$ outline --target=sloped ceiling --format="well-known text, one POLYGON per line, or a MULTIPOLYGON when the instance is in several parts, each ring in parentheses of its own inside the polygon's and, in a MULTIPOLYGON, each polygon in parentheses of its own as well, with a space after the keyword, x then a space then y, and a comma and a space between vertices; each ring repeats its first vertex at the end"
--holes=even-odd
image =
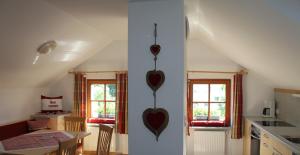
MULTIPOLYGON (((114 40, 127 40, 127 0, 28 0, 24 1, 18 0, 0 0, 0 18, 1 22, 0 35, 0 87, 43 87, 63 73, 80 64, 97 52, 106 47, 114 40), (48 55, 41 56, 37 63, 33 64, 37 47, 47 40, 54 40, 58 41, 58 47, 48 55)), ((207 44, 207 47, 214 48, 216 52, 220 52, 225 56, 244 67, 263 76, 277 87, 300 89, 300 60, 299 44, 300 36, 300 0, 228 0, 224 1, 214 0, 186 0, 186 11, 190 24, 190 38, 195 46, 197 41, 207 44)))
POLYGON ((123 71, 128 69, 128 41, 124 40, 117 40, 113 41, 107 46, 100 51, 92 57, 75 68, 78 71, 123 71))
POLYGON ((204 41, 212 46, 234 61, 254 72, 256 72, 271 81, 277 87, 300 89, 300 60, 300 51, 299 53, 300 46, 299 42, 300 38, 300 1, 296 0, 246 0, 228 0, 224 1, 210 0, 188 0, 186 4, 187 10, 187 15, 189 19, 191 32, 190 38, 204 41))
POLYGON ((111 38, 115 40, 127 40, 128 24, 128 9, 127 0, 45 0, 55 6, 68 13, 80 21, 96 29, 100 32, 105 34, 111 38))
MULTIPOLYGON (((59 76, 81 63, 110 43, 113 38, 109 32, 114 32, 114 30, 107 31, 95 28, 92 23, 82 21, 68 12, 47 1, 35 0, 28 0, 24 1, 16 0, 0 0, 0 18, 1 22, 0 35, 0 70, 1 74, 0 79, 0 84, 1 88, 10 87, 44 87, 59 76), (41 55, 36 64, 33 64, 36 54, 36 49, 44 42, 50 40, 55 40, 58 44, 57 48, 48 55, 41 55)), ((108 5, 104 6, 98 3, 88 4, 101 10, 101 6, 108 10, 112 7, 108 5)), ((106 23, 110 23, 111 19, 105 18, 100 21, 106 23)), ((89 14, 91 19, 94 17, 91 11, 84 14, 89 14)), ((119 17, 118 12, 111 16, 119 17)), ((86 9, 81 11, 88 11, 86 9)), ((102 12, 95 12, 97 14, 102 12)))

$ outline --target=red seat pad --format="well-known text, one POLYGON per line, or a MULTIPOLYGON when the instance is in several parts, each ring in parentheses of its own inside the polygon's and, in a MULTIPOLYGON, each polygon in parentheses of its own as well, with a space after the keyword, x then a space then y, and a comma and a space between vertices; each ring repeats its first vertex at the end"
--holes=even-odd
POLYGON ((18 136, 24 134, 29 133, 27 121, 22 121, 20 122, 19 122, 11 124, 0 126, 0 141, 2 141, 2 140, 18 136))
POLYGON ((191 124, 191 126, 198 126, 213 127, 221 127, 226 126, 223 121, 192 121, 191 124))
POLYGON ((115 124, 115 120, 113 119, 104 119, 100 118, 102 119, 98 118, 90 118, 86 121, 89 123, 105 124, 115 124))

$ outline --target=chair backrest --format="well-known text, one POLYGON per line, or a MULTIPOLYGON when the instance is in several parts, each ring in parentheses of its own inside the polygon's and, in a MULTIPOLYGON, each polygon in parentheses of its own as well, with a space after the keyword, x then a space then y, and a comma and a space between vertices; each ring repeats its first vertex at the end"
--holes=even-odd
POLYGON ((78 132, 85 131, 86 129, 86 124, 85 119, 86 121, 85 117, 68 116, 66 116, 64 117, 65 131, 69 131, 78 132))
POLYGON ((65 141, 59 141, 59 149, 57 155, 74 155, 76 154, 77 144, 77 140, 78 140, 76 136, 75 138, 65 141))
POLYGON ((97 148, 97 155, 109 155, 110 146, 112 137, 113 129, 112 127, 105 125, 99 124, 99 132, 97 148))

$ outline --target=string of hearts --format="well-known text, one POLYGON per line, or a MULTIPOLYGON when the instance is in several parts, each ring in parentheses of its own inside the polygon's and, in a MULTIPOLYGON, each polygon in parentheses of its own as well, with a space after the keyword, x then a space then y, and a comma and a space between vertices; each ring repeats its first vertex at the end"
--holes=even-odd
POLYGON ((158 24, 154 23, 154 44, 150 46, 150 50, 151 52, 154 56, 154 69, 147 72, 146 77, 146 81, 148 85, 152 90, 153 92, 154 102, 154 106, 155 107, 146 109, 143 113, 143 120, 144 124, 156 137, 156 141, 158 141, 158 138, 162 132, 167 126, 169 121, 169 115, 167 111, 163 108, 157 108, 156 97, 156 93, 158 89, 162 86, 165 80, 165 76, 163 71, 159 70, 157 70, 157 57, 160 52, 161 48, 161 47, 157 42, 157 25, 158 24))

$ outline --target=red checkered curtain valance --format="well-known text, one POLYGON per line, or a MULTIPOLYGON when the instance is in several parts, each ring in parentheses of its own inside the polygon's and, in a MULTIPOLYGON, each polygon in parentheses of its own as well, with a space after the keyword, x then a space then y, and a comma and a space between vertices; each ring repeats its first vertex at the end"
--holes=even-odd
POLYGON ((234 86, 233 99, 233 118, 231 134, 231 138, 234 139, 238 139, 242 138, 242 124, 243 106, 243 85, 242 87, 243 79, 243 75, 241 74, 237 74, 235 75, 234 76, 234 86))
POLYGON ((128 78, 127 73, 118 73, 116 74, 117 84, 117 101, 116 108, 117 106, 116 121, 116 125, 117 133, 126 134, 128 133, 128 78))
POLYGON ((86 92, 87 86, 86 77, 81 73, 75 73, 74 91, 74 100, 73 111, 73 115, 82 117, 86 117, 86 92))

